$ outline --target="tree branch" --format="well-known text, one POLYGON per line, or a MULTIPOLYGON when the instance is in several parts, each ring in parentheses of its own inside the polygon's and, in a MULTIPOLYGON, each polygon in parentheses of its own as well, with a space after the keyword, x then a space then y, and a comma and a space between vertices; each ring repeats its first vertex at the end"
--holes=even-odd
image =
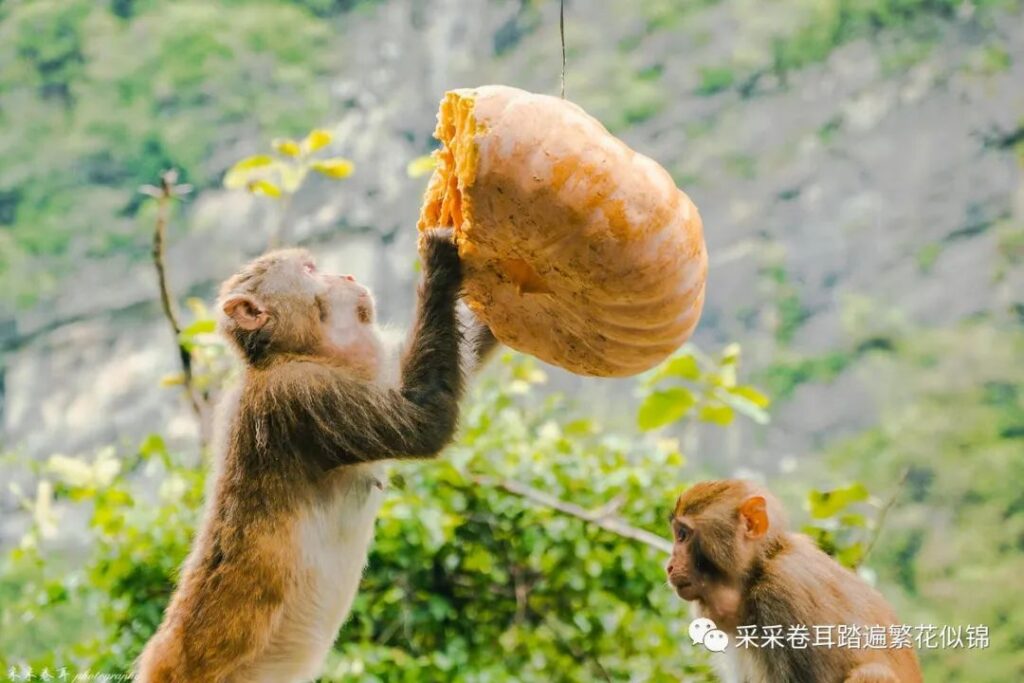
POLYGON ((182 370, 184 391, 199 422, 201 443, 205 445, 205 410, 194 384, 191 352, 181 340, 182 327, 175 309, 167 277, 165 259, 165 245, 170 203, 176 197, 190 191, 191 187, 187 185, 177 185, 178 172, 171 169, 161 173, 159 187, 148 185, 142 187, 140 191, 155 198, 157 202, 157 214, 155 222, 152 251, 152 257, 156 271, 162 310, 172 330, 182 370))
POLYGON ((630 525, 613 514, 618 505, 607 505, 595 511, 591 511, 514 480, 508 479, 497 480, 485 477, 476 477, 476 483, 496 488, 520 497, 568 516, 575 517, 621 537, 642 543, 669 555, 672 550, 672 543, 666 539, 640 528, 630 525))
POLYGON ((880 537, 885 522, 889 512, 896 502, 904 489, 910 473, 910 467, 905 467, 892 494, 883 505, 880 511, 873 530, 872 535, 857 565, 858 567, 864 564, 875 547, 880 537))

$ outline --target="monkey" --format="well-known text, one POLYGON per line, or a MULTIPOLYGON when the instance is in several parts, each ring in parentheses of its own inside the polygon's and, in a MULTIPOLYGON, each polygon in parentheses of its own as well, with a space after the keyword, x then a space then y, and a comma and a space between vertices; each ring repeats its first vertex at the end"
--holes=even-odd
POLYGON ((782 506, 767 490, 744 480, 723 480, 698 483, 680 494, 670 518, 673 540, 672 556, 666 568, 669 582, 681 599, 693 603, 696 616, 709 619, 734 641, 724 655, 713 655, 712 660, 723 680, 732 683, 914 683, 923 680, 913 647, 895 649, 888 646, 888 628, 899 623, 883 596, 859 577, 827 555, 806 535, 788 532, 782 506), (767 626, 781 626, 784 635, 790 626, 805 627, 813 635, 815 626, 885 627, 887 642, 881 649, 819 646, 793 647, 784 639, 780 647, 735 647, 740 626, 755 626, 762 639, 767 626))
POLYGON ((223 425, 206 510, 162 622, 137 659, 137 679, 144 683, 275 683, 305 681, 315 678, 353 602, 366 561, 385 481, 382 460, 435 457, 453 437, 466 370, 483 362, 498 343, 486 325, 476 320, 466 329, 457 309, 463 271, 450 228, 422 232, 419 246, 423 270, 414 322, 400 360, 391 360, 375 319, 374 296, 352 276, 321 273, 305 249, 276 250, 256 259, 221 285, 219 330, 243 361, 240 384, 222 409, 219 421, 223 425))

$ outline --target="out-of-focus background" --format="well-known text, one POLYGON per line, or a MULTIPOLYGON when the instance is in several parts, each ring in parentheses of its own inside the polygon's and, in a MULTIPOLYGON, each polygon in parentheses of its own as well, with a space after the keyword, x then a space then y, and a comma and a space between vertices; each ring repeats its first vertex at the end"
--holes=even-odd
MULTIPOLYGON (((565 3, 566 93, 635 149, 662 163, 702 210, 711 262, 706 310, 694 341, 658 374, 622 381, 582 379, 511 354, 494 363, 468 403, 460 440, 439 463, 398 464, 356 610, 340 634, 323 680, 708 680, 707 656, 689 645, 686 608, 663 584, 660 551, 601 529, 595 519, 617 518, 667 537, 664 518, 678 490, 701 477, 738 474, 766 480, 785 499, 795 523, 884 591, 906 624, 989 628, 987 648, 946 641, 921 651, 927 681, 1024 681, 1024 182, 1024 4, 1017 0, 569 0, 565 3), (539 493, 580 508, 559 510, 539 493)), ((124 671, 155 627, 194 526, 203 488, 201 430, 183 388, 178 344, 161 307, 152 251, 154 229, 166 218, 165 275, 195 374, 188 386, 205 416, 232 370, 208 320, 216 285, 275 236, 314 249, 322 263, 373 284, 384 320, 406 323, 414 300, 416 221, 438 100, 447 89, 497 82, 557 95, 561 75, 557 0, 218 0, 3 0, 0 4, 0 578, 0 676, 65 670, 124 671), (255 154, 298 165, 288 180, 225 182, 225 174, 277 169, 255 154), (170 167, 193 189, 179 199, 160 198, 160 173, 170 167), (289 138, 327 165, 292 159, 289 138)))

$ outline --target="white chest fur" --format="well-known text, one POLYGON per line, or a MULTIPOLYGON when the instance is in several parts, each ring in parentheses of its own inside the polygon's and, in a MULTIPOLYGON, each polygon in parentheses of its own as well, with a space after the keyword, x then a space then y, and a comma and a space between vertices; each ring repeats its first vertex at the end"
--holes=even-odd
POLYGON ((294 683, 314 679, 321 669, 324 659, 352 605, 366 562, 377 513, 383 499, 386 469, 382 462, 341 468, 329 474, 324 481, 322 498, 297 521, 295 532, 298 549, 295 571, 296 583, 289 592, 283 620, 276 627, 270 643, 263 654, 244 675, 246 681, 257 683, 294 683))

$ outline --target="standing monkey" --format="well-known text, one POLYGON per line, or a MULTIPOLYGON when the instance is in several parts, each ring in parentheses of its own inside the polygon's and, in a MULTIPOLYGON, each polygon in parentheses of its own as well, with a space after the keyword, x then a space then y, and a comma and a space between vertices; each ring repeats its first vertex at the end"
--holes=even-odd
MULTIPOLYGON (((878 626, 888 627, 899 623, 883 596, 819 549, 808 536, 788 532, 780 503, 769 493, 744 480, 700 482, 680 495, 670 520, 675 544, 667 570, 669 581, 682 599, 695 602, 697 615, 713 620, 718 628, 735 638, 738 627, 805 626, 812 632, 815 625, 878 626)), ((780 648, 728 648, 729 656, 719 674, 729 683, 920 683, 922 677, 913 648, 792 647, 784 641, 780 648)), ((715 655, 714 662, 722 665, 722 657, 715 655)))
POLYGON ((282 250, 260 257, 224 283, 220 294, 221 330, 243 359, 245 368, 238 394, 227 404, 229 414, 205 516, 162 623, 138 660, 138 680, 144 683, 285 683, 314 679, 350 608, 365 564, 377 511, 383 497, 383 459, 435 456, 454 436, 465 368, 480 361, 497 344, 486 325, 473 324, 466 353, 456 310, 462 267, 450 231, 433 230, 421 236, 422 278, 414 324, 397 373, 393 369, 375 323, 373 297, 352 276, 322 274, 304 250, 282 250))

